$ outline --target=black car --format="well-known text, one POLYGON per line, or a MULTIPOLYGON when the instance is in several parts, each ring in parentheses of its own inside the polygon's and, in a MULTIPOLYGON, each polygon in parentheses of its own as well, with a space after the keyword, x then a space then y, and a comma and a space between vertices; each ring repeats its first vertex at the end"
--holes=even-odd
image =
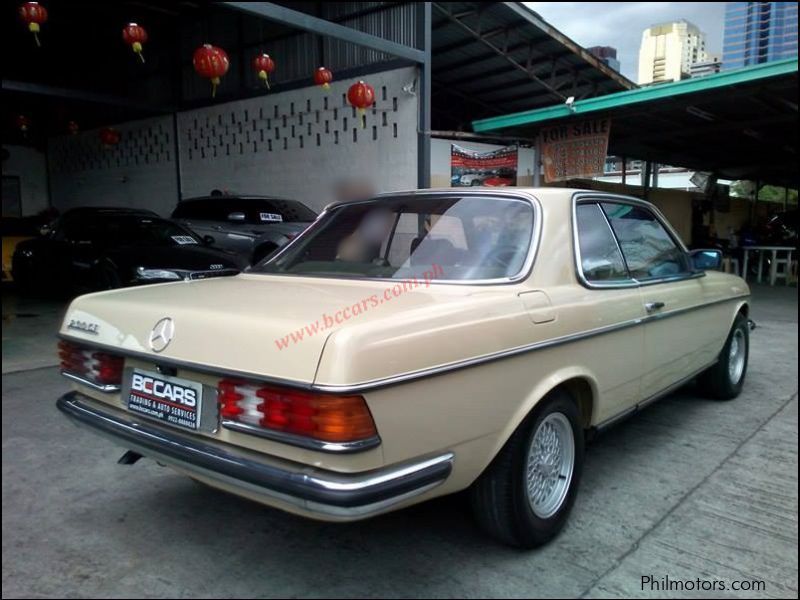
POLYGON ((14 279, 21 287, 58 291, 77 291, 111 289, 131 285, 213 277, 236 274, 248 264, 235 254, 211 246, 211 241, 176 223, 160 217, 151 211, 116 208, 77 208, 65 212, 42 237, 20 242, 15 250, 11 267, 14 279))
POLYGON ((239 253, 254 264, 262 260, 304 230, 318 216, 315 212, 299 201, 263 196, 241 195, 220 195, 181 200, 173 212, 172 218, 195 231, 212 237, 216 246, 239 253))

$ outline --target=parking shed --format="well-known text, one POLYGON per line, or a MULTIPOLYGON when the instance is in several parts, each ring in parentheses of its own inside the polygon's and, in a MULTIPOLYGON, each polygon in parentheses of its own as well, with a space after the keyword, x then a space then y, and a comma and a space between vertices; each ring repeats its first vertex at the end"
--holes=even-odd
MULTIPOLYGON (((64 280, 36 271, 40 285, 23 293, 20 282, 9 281, 14 245, 42 239, 39 228, 70 211, 77 216, 101 209, 115 218, 168 219, 181 201, 263 196, 295 199, 318 213, 348 185, 353 193, 451 186, 451 146, 482 152, 518 146, 517 186, 541 185, 538 131, 601 116, 612 120, 608 153, 647 162, 644 186, 577 180, 569 184, 642 196, 658 205, 686 241, 691 243, 693 206, 706 196, 661 190, 653 184, 654 163, 691 167, 716 177, 797 188, 797 60, 640 89, 520 2, 262 2, 43 0, 49 15, 35 37, 17 13, 22 1, 0 7, 0 33, 4 40, 2 92, 3 238, 2 420, 3 424, 3 598, 118 597, 656 597, 665 593, 643 585, 643 577, 750 582, 730 597, 797 597, 797 287, 752 285, 752 333, 747 387, 733 403, 710 403, 690 383, 592 441, 569 525, 547 547, 524 553, 491 542, 474 524, 465 495, 448 496, 363 522, 339 524, 306 520, 214 490, 149 460, 117 465, 123 450, 110 441, 76 428, 54 408, 70 384, 60 373, 55 337, 70 299, 87 287, 73 287, 72 272, 55 263, 64 280), (217 86, 196 72, 192 54, 206 43, 224 49, 231 63, 217 86), (363 115, 348 101, 348 90, 361 80, 373 87, 376 98, 363 115), (131 22, 146 28, 140 56, 121 34, 131 22), (266 83, 253 61, 266 52, 275 63, 266 83), (331 72, 330 90, 315 83, 314 74, 322 66, 331 72)), ((715 215, 720 229, 746 221, 757 207, 747 200, 732 199, 729 209, 715 215)), ((216 255, 195 270, 180 269, 178 278, 229 273, 216 255)), ((144 268, 141 277, 155 276, 164 269, 144 268)), ((101 286, 117 287, 102 271, 101 286)))

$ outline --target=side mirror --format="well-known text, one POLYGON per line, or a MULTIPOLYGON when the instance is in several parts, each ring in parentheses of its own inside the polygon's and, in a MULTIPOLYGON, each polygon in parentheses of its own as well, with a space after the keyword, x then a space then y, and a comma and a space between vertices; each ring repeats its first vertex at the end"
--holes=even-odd
POLYGON ((230 221, 241 222, 245 221, 245 213, 243 212, 231 212, 230 214, 229 212, 227 219, 230 221))
POLYGON ((697 270, 719 270, 722 264, 722 253, 720 250, 712 249, 700 249, 691 251, 690 255, 694 269, 697 270))
POLYGON ((209 235, 204 235, 202 239, 204 243, 208 245, 212 245, 215 243, 215 239, 213 236, 209 235))

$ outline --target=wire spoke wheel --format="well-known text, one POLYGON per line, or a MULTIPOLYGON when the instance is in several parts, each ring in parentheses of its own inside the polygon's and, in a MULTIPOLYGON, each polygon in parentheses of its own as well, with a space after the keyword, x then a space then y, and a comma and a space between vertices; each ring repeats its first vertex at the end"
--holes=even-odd
POLYGON ((527 491, 528 500, 535 515, 544 519, 551 517, 561 508, 569 490, 575 463, 575 442, 572 427, 568 418, 559 411, 550 414, 540 423, 533 436, 529 449, 526 463, 527 491))

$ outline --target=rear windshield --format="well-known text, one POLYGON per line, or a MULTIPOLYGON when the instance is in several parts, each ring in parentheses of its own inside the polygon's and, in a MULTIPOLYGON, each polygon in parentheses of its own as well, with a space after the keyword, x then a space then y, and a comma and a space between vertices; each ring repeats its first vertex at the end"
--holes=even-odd
POLYGON ((385 198, 333 208, 324 218, 305 232, 283 253, 254 267, 251 272, 320 276, 410 279, 433 271, 440 280, 477 280, 507 278, 517 275, 524 266, 533 234, 534 212, 531 203, 520 199, 454 194, 446 196, 414 196, 385 198))
POLYGON ((218 221, 237 221, 249 224, 266 224, 280 222, 310 222, 316 219, 316 213, 298 201, 274 199, 251 199, 231 197, 207 198, 180 202, 173 212, 172 218, 218 221), (240 213, 245 217, 231 217, 232 213, 240 213))
POLYGON ((193 232, 173 222, 155 217, 131 215, 104 215, 91 218, 63 218, 56 238, 79 243, 92 243, 99 242, 120 245, 133 244, 147 246, 173 246, 202 244, 200 238, 193 232))

